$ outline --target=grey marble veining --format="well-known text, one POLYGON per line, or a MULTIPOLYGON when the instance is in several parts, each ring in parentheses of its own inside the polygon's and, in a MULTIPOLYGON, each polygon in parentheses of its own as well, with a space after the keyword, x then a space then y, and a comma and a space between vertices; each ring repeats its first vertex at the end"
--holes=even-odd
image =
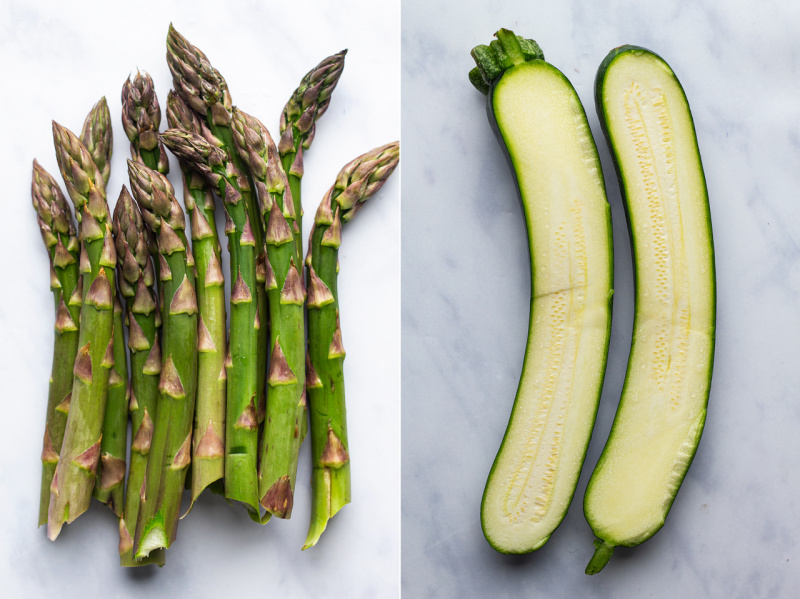
POLYGON ((403 67, 402 89, 404 158, 402 247, 403 339, 402 585, 404 597, 658 597, 797 597, 800 584, 800 401, 800 101, 800 6, 787 1, 758 6, 748 2, 543 2, 404 1, 402 17, 403 67), (468 84, 471 47, 489 41, 500 26, 539 41, 547 59, 569 77, 584 104, 600 155, 612 211, 615 257, 615 289, 611 347, 598 417, 579 485, 567 517, 543 548, 528 556, 503 556, 491 549, 481 533, 479 511, 484 484, 507 423, 516 390, 527 334, 530 276, 525 227, 512 176, 488 124, 484 98, 468 84), (607 437, 622 387, 630 344, 633 304, 633 279, 629 242, 618 184, 594 108, 593 86, 596 69, 610 48, 629 43, 647 47, 664 57, 682 81, 692 108, 709 191, 715 240, 718 300, 715 366, 706 428, 696 456, 662 531, 636 549, 619 548, 604 571, 591 578, 582 573, 592 553, 593 535, 582 514, 582 494, 607 437))

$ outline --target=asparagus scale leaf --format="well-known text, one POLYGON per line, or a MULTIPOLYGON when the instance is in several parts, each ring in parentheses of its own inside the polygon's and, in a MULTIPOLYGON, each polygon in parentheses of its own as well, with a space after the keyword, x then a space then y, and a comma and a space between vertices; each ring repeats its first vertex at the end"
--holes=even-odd
POLYGON ((310 411, 313 465, 312 480, 312 507, 311 522, 303 550, 315 545, 324 531, 328 520, 350 501, 350 462, 346 423, 343 366, 345 356, 340 325, 337 283, 338 263, 338 249, 341 243, 342 224, 351 220, 367 200, 383 186, 399 162, 399 143, 395 142, 372 150, 348 163, 339 173, 335 183, 325 195, 317 211, 309 239, 309 248, 306 260, 307 269, 308 347, 306 381, 310 411))
POLYGON ((88 151, 73 133, 54 122, 53 129, 57 160, 80 225, 81 254, 79 264, 82 280, 83 299, 80 316, 79 348, 73 370, 74 380, 62 449, 52 483, 48 520, 48 538, 56 540, 64 523, 71 523, 89 507, 100 457, 100 449, 109 373, 114 364, 113 341, 114 271, 116 252, 112 238, 104 179, 88 151))
POLYGON ((59 186, 53 177, 34 160, 32 183, 32 200, 43 241, 48 252, 51 269, 51 286, 55 302, 55 337, 42 454, 42 472, 39 517, 39 526, 46 523, 50 499, 50 487, 61 450, 73 383, 73 368, 78 349, 79 335, 78 329, 82 299, 78 266, 79 243, 71 211, 59 186))
POLYGON ((197 379, 197 302, 195 288, 194 259, 185 234, 185 219, 183 211, 175 197, 173 188, 165 176, 138 163, 128 160, 128 168, 133 194, 141 210, 143 219, 157 236, 160 263, 162 331, 162 362, 159 383, 159 396, 134 543, 134 555, 138 559, 148 556, 153 550, 170 547, 176 538, 182 494, 191 457, 191 443, 197 379))
MULTIPOLYGON (((226 388, 227 378, 225 363, 227 352, 227 339, 224 276, 221 265, 221 251, 215 219, 215 200, 210 186, 203 176, 194 170, 189 162, 180 159, 184 188, 184 203, 189 214, 193 249, 196 264, 199 336, 198 341, 198 388, 194 424, 192 452, 193 461, 191 486, 192 505, 205 488, 224 477, 226 388)), ((207 128, 185 102, 175 92, 170 92, 167 102, 167 117, 169 126, 212 137, 207 128)))

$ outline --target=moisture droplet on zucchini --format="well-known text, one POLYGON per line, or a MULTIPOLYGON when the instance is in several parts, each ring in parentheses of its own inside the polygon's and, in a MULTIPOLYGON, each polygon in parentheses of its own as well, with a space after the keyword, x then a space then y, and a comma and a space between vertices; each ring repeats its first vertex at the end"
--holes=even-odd
POLYGON ((622 395, 610 436, 587 488, 584 503, 585 516, 599 540, 595 542, 596 552, 586 569, 587 575, 601 571, 617 545, 636 546, 660 530, 696 451, 705 420, 713 360, 715 321, 715 282, 714 257, 708 197, 691 114, 682 87, 668 65, 659 56, 639 47, 625 46, 612 51, 600 66, 596 81, 596 106, 622 184, 633 247, 636 278, 636 300, 633 341, 622 395))
POLYGON ((503 553, 527 553, 542 546, 565 516, 576 487, 594 422, 605 371, 610 327, 613 268, 610 214, 599 160, 584 110, 573 87, 561 72, 546 62, 536 42, 516 37, 511 31, 500 30, 490 46, 478 46, 471 52, 478 66, 469 75, 476 88, 487 94, 489 118, 507 152, 514 171, 527 224, 531 262, 532 294, 528 340, 520 382, 506 433, 490 473, 482 501, 481 518, 484 533, 491 546, 503 553))

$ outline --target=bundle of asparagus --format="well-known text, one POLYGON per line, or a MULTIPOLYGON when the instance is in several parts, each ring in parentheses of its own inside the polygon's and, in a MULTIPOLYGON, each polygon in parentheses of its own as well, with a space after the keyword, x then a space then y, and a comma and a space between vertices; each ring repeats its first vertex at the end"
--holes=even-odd
POLYGON ((104 98, 87 115, 80 137, 53 123, 58 163, 80 227, 76 233, 68 205, 55 180, 34 160, 32 195, 42 237, 49 254, 56 311, 56 337, 44 435, 40 525, 47 522, 50 539, 87 509, 92 496, 109 505, 119 517, 119 549, 121 565, 164 564, 165 550, 175 542, 184 486, 191 488, 191 507, 205 488, 220 488, 228 499, 244 504, 252 519, 264 523, 272 516, 291 517, 300 449, 308 427, 306 400, 309 393, 314 462, 312 482, 313 514, 305 549, 316 543, 328 520, 351 498, 336 278, 341 227, 385 181, 397 165, 399 145, 382 146, 348 163, 318 209, 305 262, 301 237, 303 154, 313 141, 317 119, 325 112, 343 69, 346 50, 327 58, 304 76, 282 112, 278 145, 260 120, 234 107, 226 81, 205 55, 170 26, 167 38, 167 60, 175 87, 166 101, 169 130, 159 135, 161 113, 152 77, 138 71, 122 88, 122 125, 132 147, 128 170, 132 194, 123 186, 111 219, 106 197, 113 143, 110 113, 104 98), (226 303, 222 257, 215 217, 215 192, 223 201, 230 258, 230 329, 226 329, 226 303), (184 212, 166 175, 170 167, 164 145, 180 160, 184 202, 191 226, 190 244, 184 212), (128 413, 131 419, 130 460, 126 465, 128 413), (309 267, 307 296, 303 262, 309 267))

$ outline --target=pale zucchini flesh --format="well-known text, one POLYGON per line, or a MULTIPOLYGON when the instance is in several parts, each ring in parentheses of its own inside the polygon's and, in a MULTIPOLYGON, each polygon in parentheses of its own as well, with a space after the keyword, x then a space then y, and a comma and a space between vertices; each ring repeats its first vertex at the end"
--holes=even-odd
POLYGON ((490 110, 515 172, 527 224, 532 268, 532 297, 528 340, 519 387, 509 424, 485 488, 481 512, 484 535, 494 548, 505 553, 524 553, 540 548, 564 518, 576 487, 592 430, 605 371, 609 337, 613 270, 610 215, 597 151, 582 106, 571 84, 556 68, 540 59, 521 63, 506 71, 490 92, 490 110))
POLYGON ((659 57, 641 48, 625 47, 611 53, 601 67, 596 86, 598 112, 615 159, 624 194, 633 247, 636 278, 636 302, 632 346, 622 396, 609 438, 587 488, 584 503, 585 517, 602 544, 586 573, 595 573, 605 565, 615 545, 636 546, 660 530, 695 453, 705 420, 714 350, 715 302, 714 256, 707 192, 692 119, 682 87, 667 64, 659 57))

